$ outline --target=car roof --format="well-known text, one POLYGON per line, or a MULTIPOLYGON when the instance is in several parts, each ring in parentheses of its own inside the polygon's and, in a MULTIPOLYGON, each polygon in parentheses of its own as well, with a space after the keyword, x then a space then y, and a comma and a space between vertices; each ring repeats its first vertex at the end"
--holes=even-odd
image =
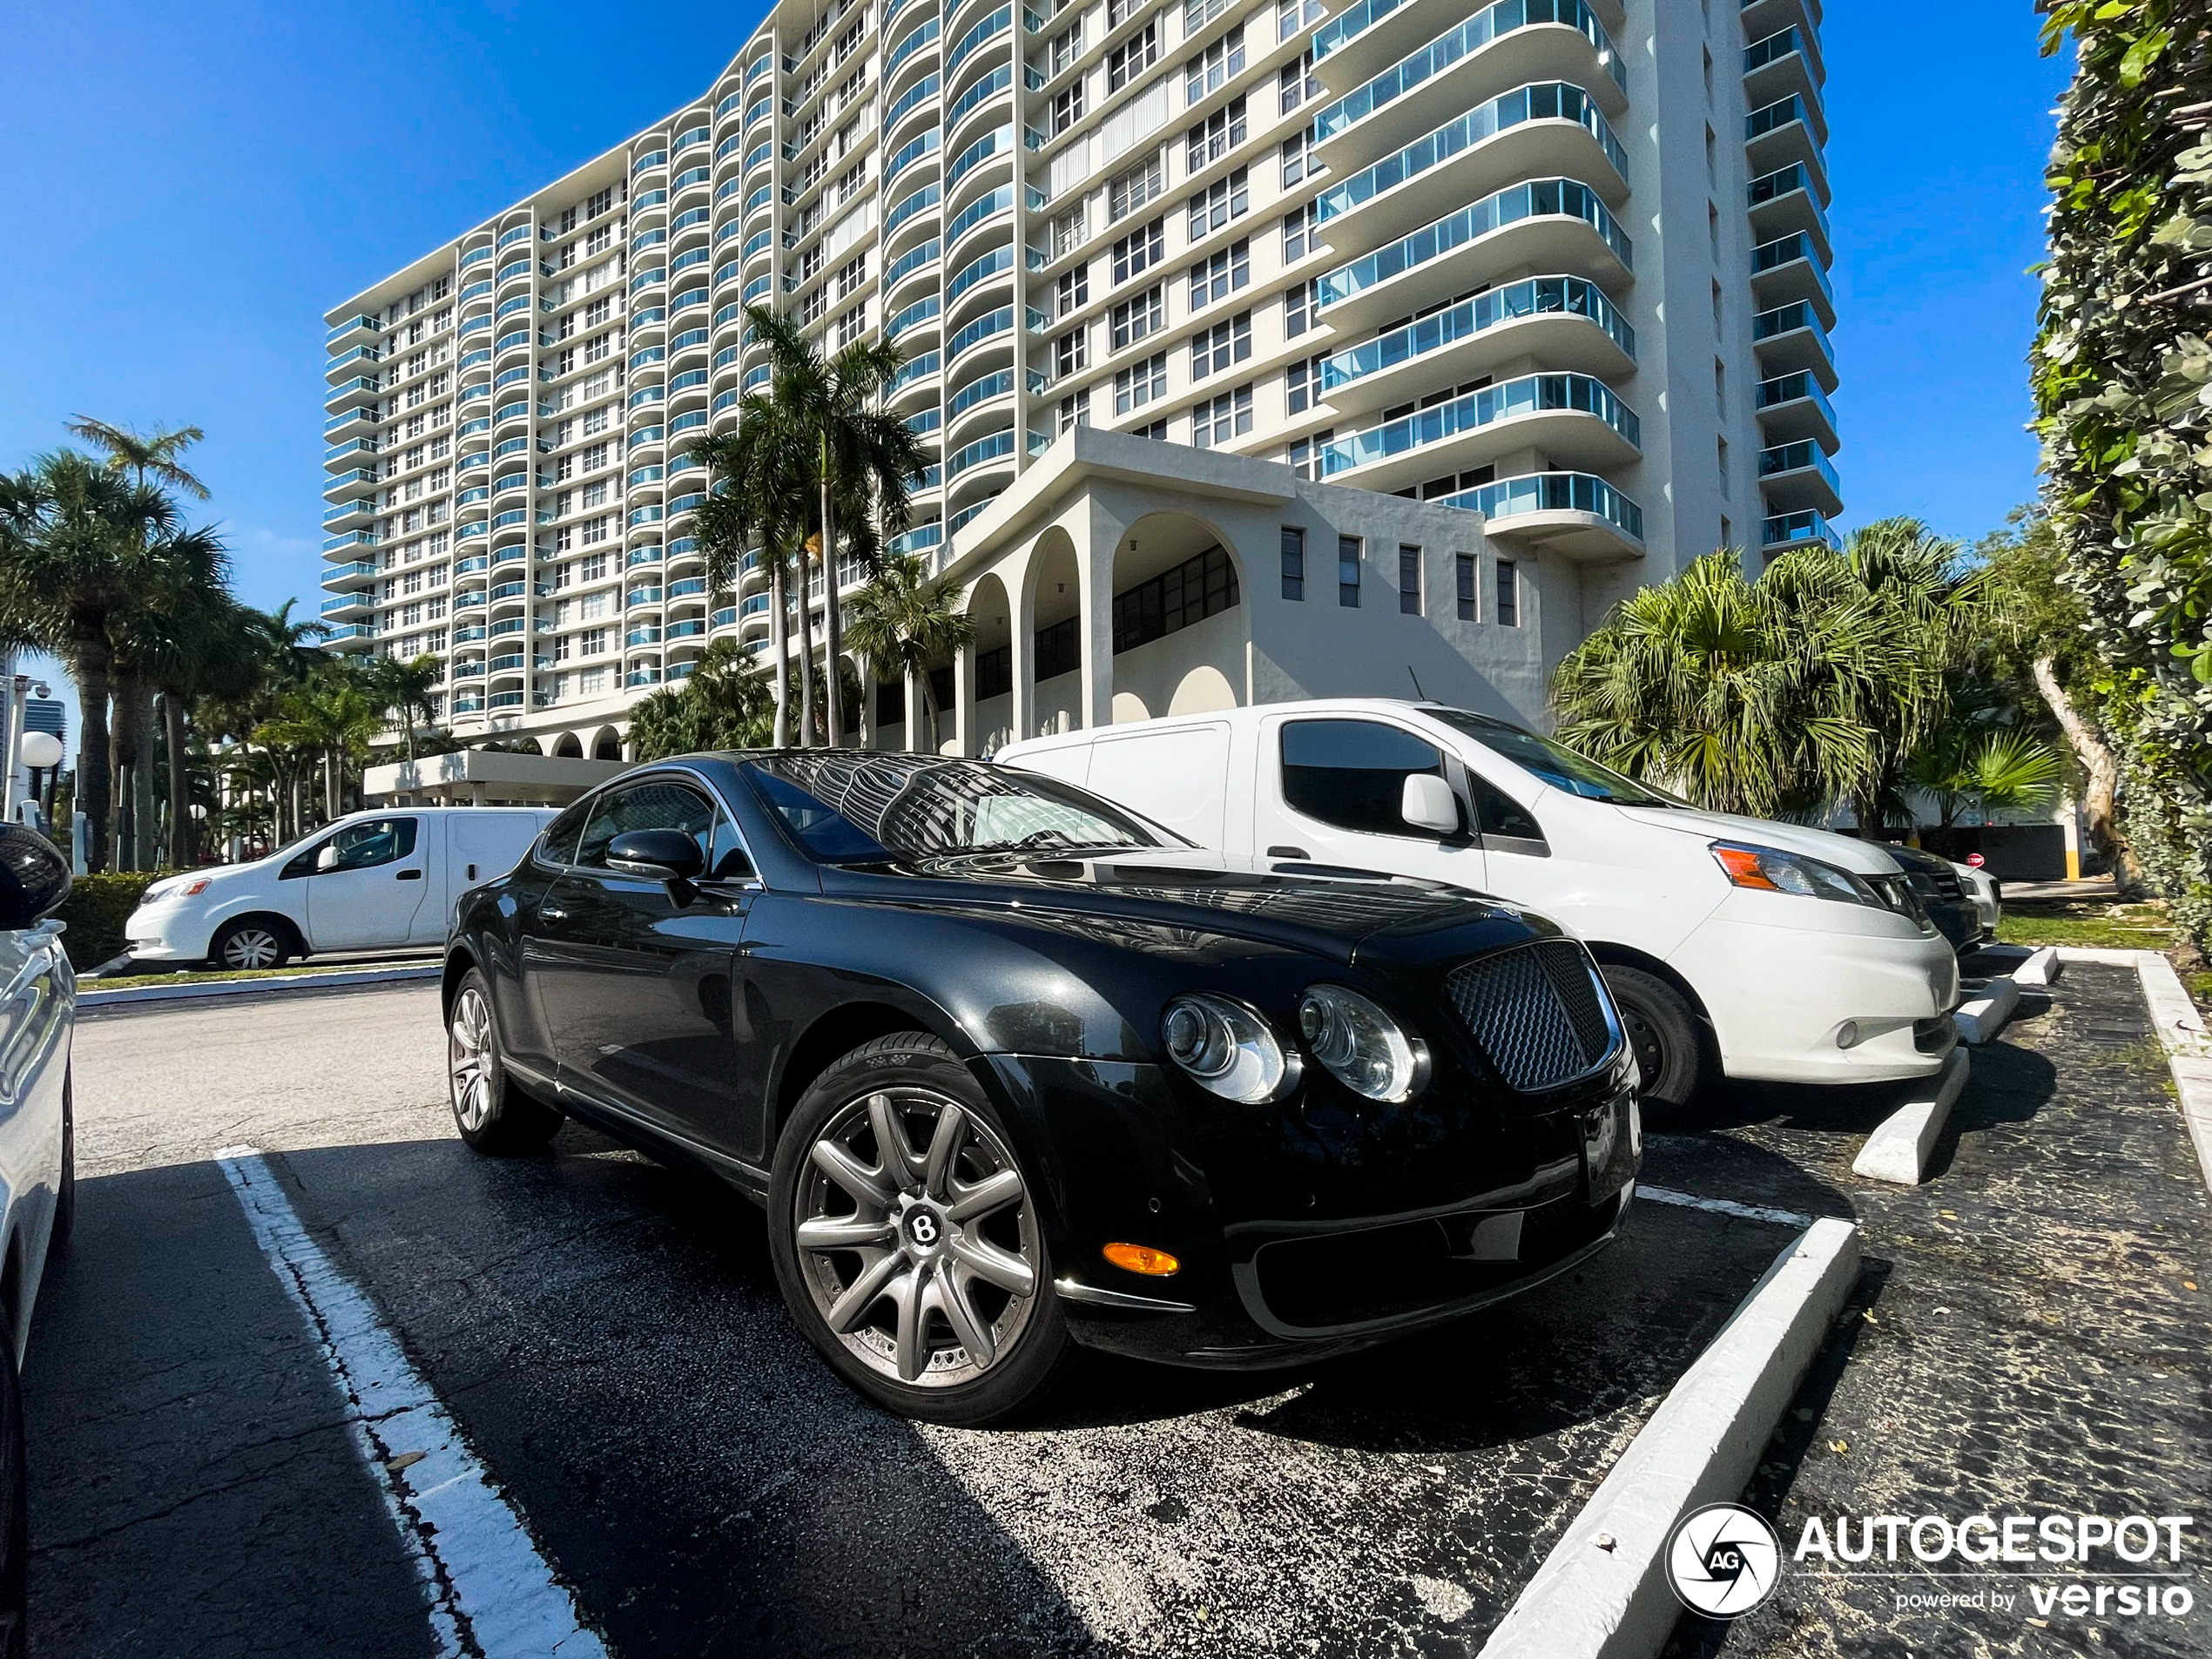
POLYGON ((1289 714, 1426 713, 1456 706, 1434 700, 1352 696, 1276 702, 1154 718, 1122 725, 1099 726, 1024 739, 999 750, 1001 757, 1015 752, 1039 752, 1134 734, 1136 730, 1155 731, 1210 724, 1249 722, 1266 716, 1289 714))

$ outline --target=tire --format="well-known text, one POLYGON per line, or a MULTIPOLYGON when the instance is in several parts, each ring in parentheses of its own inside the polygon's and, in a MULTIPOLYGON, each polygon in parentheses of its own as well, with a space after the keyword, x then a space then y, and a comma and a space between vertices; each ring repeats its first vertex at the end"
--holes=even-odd
POLYGON ((1604 977, 1620 1012, 1629 1042, 1638 1060, 1641 1099, 1648 1105, 1684 1108, 1694 1104, 1718 1075, 1701 1019, 1679 992, 1663 980, 1642 970, 1614 964, 1601 964, 1604 977))
POLYGON ((65 1251, 72 1233, 77 1200, 77 1186, 74 1163, 73 1076, 65 1072, 64 1089, 61 1166, 49 1244, 50 1254, 65 1251))
POLYGON ((481 970, 472 968, 462 976, 447 1011, 448 1099, 461 1137, 474 1151, 490 1156, 509 1156, 541 1150, 560 1129, 564 1118, 559 1111, 529 1096, 506 1073, 501 1053, 488 981, 481 970))
POLYGON ((794 1321, 826 1360, 857 1391, 900 1415, 967 1427, 1002 1420, 1037 1401, 1055 1381, 1072 1350, 1064 1316, 1052 1291, 1035 1175, 1013 1155, 1000 1114, 945 1043, 923 1033, 905 1033, 872 1040, 833 1063, 806 1089, 778 1140, 769 1203, 769 1238, 779 1284, 794 1321), (905 1143, 887 1157, 881 1142, 887 1133, 905 1143))
POLYGON ((20 1386, 12 1337, 0 1345, 0 1659, 24 1659, 26 1650, 27 1593, 27 1460, 20 1386))
POLYGON ((226 971, 282 968, 296 954, 289 930, 280 923, 250 916, 233 921, 221 929, 211 945, 208 960, 211 968, 226 971))

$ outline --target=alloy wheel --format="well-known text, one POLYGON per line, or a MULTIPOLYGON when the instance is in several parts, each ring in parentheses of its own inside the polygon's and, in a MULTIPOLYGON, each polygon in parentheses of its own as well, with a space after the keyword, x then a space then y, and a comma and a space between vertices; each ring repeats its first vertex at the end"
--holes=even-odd
POLYGON ((490 1110, 493 1038, 488 1006, 480 992, 473 985, 465 987, 455 999, 449 1024, 448 1061, 454 1109, 462 1130, 472 1134, 482 1127, 490 1110))
POLYGON ((225 965, 232 969, 254 969, 273 967, 281 954, 282 944, 271 930, 256 927, 235 930, 223 941, 222 954, 225 965))
POLYGON ((855 1098, 830 1116, 816 1136, 796 1190, 792 1224, 802 1276, 816 1311, 846 1348, 873 1371, 907 1385, 934 1388, 968 1383, 1012 1352, 1030 1322, 1040 1288, 1040 1253, 1033 1207, 1015 1161, 990 1124, 960 1103, 929 1089, 903 1087, 855 1098))

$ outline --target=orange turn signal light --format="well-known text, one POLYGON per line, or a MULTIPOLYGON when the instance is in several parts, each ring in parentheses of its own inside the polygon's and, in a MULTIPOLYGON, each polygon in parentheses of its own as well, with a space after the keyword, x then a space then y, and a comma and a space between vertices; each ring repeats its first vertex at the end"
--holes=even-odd
POLYGON ((1751 849, 1722 844, 1712 847, 1712 854, 1736 887, 1773 892, 1784 892, 1763 870, 1758 853, 1751 849))
POLYGON ((1146 1276, 1159 1277, 1171 1276, 1180 1270, 1179 1259, 1169 1252, 1144 1245, 1117 1242, 1106 1244, 1102 1252, 1109 1263, 1130 1271, 1146 1276))

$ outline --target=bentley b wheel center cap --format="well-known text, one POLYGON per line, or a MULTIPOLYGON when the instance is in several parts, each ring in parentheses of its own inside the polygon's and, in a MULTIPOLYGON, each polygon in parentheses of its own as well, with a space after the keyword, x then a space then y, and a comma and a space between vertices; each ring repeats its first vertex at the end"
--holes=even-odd
POLYGON ((941 1251, 950 1228, 942 1212, 927 1201, 908 1197, 904 1203, 899 1222, 900 1237, 908 1253, 918 1258, 933 1256, 941 1251))

